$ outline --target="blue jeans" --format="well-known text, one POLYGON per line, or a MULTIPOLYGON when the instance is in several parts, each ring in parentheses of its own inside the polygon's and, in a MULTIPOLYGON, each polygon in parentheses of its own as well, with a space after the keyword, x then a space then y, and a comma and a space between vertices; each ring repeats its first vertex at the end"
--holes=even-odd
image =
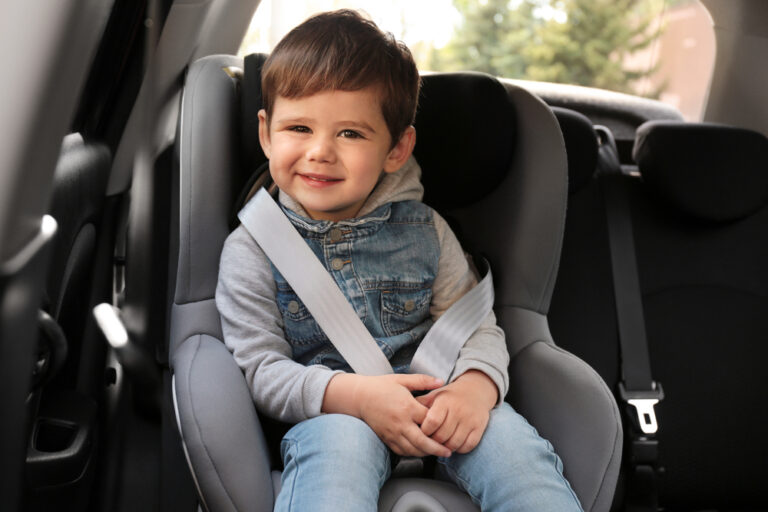
MULTIPOLYGON (((275 511, 376 511, 380 489, 390 475, 390 451, 365 422, 351 416, 332 414, 317 417, 297 424, 285 436, 281 445, 284 468, 281 491, 277 499, 275 511)), ((562 473, 562 463, 549 442, 541 438, 533 427, 509 405, 505 403, 491 411, 490 421, 481 441, 472 452, 438 459, 448 476, 485 511, 546 511, 561 512, 582 510, 578 500, 562 473)))

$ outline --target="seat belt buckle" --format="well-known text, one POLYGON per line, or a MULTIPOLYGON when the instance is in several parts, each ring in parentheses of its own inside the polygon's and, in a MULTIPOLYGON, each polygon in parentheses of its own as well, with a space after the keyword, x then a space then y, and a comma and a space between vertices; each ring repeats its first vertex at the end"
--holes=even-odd
POLYGON ((653 381, 651 390, 635 391, 626 389, 623 382, 619 382, 618 386, 620 395, 623 401, 634 408, 638 425, 643 434, 650 435, 656 434, 658 430, 658 425, 654 408, 664 397, 663 389, 660 383, 653 381))

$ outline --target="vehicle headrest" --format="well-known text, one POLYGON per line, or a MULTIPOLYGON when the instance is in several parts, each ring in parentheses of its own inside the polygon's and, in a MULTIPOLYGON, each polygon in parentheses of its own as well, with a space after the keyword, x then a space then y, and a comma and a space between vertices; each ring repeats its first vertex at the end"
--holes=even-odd
POLYGON ((598 156, 598 138, 592 123, 586 116, 572 110, 559 107, 552 107, 563 134, 566 150, 568 166, 568 190, 569 196, 591 181, 595 173, 598 156))
POLYGON ((258 130, 259 125, 258 112, 262 107, 263 100, 261 90, 261 71, 268 55, 259 53, 255 53, 244 57, 244 65, 241 92, 241 143, 243 164, 246 169, 253 171, 259 167, 266 159, 259 141, 258 130))
POLYGON ((645 183, 680 211, 700 219, 712 221, 732 221, 748 216, 768 203, 768 138, 754 131, 710 123, 688 123, 673 121, 650 121, 640 126, 637 131, 633 155, 645 183))
POLYGON ((422 180, 425 190, 424 202, 439 210, 466 206, 485 196, 499 184, 510 168, 516 139, 515 111, 505 87, 495 78, 485 74, 465 72, 424 75, 415 124, 417 133, 414 154, 422 169, 422 180))

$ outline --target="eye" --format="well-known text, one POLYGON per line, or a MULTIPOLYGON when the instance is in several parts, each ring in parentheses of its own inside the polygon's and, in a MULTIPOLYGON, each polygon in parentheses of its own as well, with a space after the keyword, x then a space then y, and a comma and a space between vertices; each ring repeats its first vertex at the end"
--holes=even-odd
POLYGON ((306 126, 302 125, 295 125, 287 127, 290 132, 291 131, 299 133, 311 133, 311 129, 306 126))
POLYGON ((364 138, 362 134, 357 131, 350 129, 346 129, 341 131, 339 135, 342 137, 347 138, 354 138, 352 139, 360 138, 364 138))

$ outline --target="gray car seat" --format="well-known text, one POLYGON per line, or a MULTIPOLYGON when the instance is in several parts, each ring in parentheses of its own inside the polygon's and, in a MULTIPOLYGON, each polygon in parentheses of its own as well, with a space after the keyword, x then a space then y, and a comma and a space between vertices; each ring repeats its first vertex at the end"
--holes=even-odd
MULTIPOLYGON (((567 192, 566 163, 561 133, 550 109, 528 92, 481 74, 439 74, 425 76, 416 123, 418 138, 415 154, 422 167, 426 201, 448 218, 466 248, 486 256, 494 269, 497 317, 507 336, 511 356, 509 401, 552 443, 564 461, 565 471, 586 511, 606 511, 610 507, 620 463, 622 432, 617 408, 609 389, 589 365, 554 345, 547 325, 547 312, 558 266, 567 192)), ((214 300, 220 250, 230 228, 233 205, 247 177, 258 163, 257 136, 252 127, 244 134, 240 129, 253 121, 256 80, 242 84, 243 59, 227 56, 211 56, 194 63, 187 74, 179 132, 180 188, 179 251, 170 340, 174 403, 186 455, 205 510, 272 510, 279 477, 279 460, 273 459, 243 375, 223 343, 219 319, 214 300)), ((424 508, 433 499, 451 511, 478 510, 454 485, 432 480, 404 478, 390 480, 381 493, 379 511, 424 508)))

